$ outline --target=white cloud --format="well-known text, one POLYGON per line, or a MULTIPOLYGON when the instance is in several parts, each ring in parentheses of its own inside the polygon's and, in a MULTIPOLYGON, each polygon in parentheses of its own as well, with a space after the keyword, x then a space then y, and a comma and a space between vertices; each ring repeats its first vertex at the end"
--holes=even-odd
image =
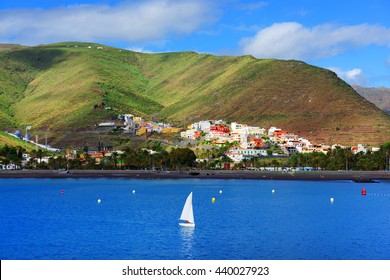
POLYGON ((102 5, 81 5, 43 9, 26 9, 0 10, 0 42, 14 42, 32 45, 36 44, 60 41, 123 41, 131 43, 162 41, 171 35, 185 35, 193 32, 205 24, 215 21, 215 16, 213 7, 202 0, 185 0, 181 1, 165 0, 148 0, 146 1, 125 1, 114 6, 102 5))
POLYGON ((127 50, 141 53, 154 53, 156 52, 145 49, 141 47, 129 47, 125 49, 127 50))
POLYGON ((328 67, 328 69, 336 73, 338 76, 340 78, 351 85, 367 86, 367 79, 364 73, 361 68, 357 68, 350 70, 344 71, 336 67, 328 67))
POLYGON ((286 22, 282 23, 276 23, 259 31, 255 36, 242 39, 240 45, 242 53, 247 54, 251 54, 259 58, 302 59, 300 60, 319 59, 334 56, 344 52, 349 49, 374 45, 381 45, 390 47, 390 28, 374 25, 370 25, 366 24, 350 26, 337 26, 329 24, 319 25, 312 28, 308 28, 296 22, 286 22))

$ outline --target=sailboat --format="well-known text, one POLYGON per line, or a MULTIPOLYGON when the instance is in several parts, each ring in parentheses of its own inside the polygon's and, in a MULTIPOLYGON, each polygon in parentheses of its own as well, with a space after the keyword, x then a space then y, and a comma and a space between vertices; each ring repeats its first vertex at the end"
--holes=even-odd
POLYGON ((184 205, 180 218, 181 221, 186 221, 184 222, 179 222, 179 225, 185 227, 195 227, 193 211, 192 200, 192 191, 188 196, 184 205))

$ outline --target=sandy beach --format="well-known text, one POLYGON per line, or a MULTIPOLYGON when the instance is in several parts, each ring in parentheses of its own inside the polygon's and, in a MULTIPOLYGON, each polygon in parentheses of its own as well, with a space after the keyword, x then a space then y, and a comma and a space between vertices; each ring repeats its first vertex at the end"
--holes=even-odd
POLYGON ((256 171, 238 170, 240 171, 220 170, 202 170, 191 173, 187 171, 161 171, 139 170, 70 170, 69 173, 59 172, 56 170, 13 170, 11 171, 0 171, 0 178, 130 178, 149 179, 180 178, 235 179, 282 180, 311 180, 315 181, 320 180, 353 180, 361 182, 368 182, 378 180, 390 180, 390 172, 386 171, 308 171, 286 172, 256 171))

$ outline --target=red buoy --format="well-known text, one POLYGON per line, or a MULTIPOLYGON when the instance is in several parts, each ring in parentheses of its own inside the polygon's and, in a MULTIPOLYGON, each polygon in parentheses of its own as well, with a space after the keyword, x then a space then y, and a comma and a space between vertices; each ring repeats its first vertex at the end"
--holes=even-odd
POLYGON ((62 194, 64 194, 64 190, 62 188, 61 193, 62 194))
POLYGON ((361 191, 361 195, 365 196, 366 194, 366 190, 363 188, 361 191))

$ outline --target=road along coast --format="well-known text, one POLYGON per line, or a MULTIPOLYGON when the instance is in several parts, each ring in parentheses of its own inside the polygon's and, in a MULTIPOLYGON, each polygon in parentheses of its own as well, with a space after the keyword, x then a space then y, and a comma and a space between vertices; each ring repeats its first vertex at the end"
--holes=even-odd
POLYGON ((71 170, 68 172, 60 172, 56 170, 12 170, 10 171, 0 171, 0 178, 130 178, 149 179, 180 178, 235 179, 248 179, 271 180, 311 180, 315 181, 338 180, 351 180, 363 183, 375 182, 378 180, 390 180, 390 171, 308 171, 286 172, 259 171, 233 170, 199 170, 190 172, 188 171, 161 171, 139 170, 71 170))

